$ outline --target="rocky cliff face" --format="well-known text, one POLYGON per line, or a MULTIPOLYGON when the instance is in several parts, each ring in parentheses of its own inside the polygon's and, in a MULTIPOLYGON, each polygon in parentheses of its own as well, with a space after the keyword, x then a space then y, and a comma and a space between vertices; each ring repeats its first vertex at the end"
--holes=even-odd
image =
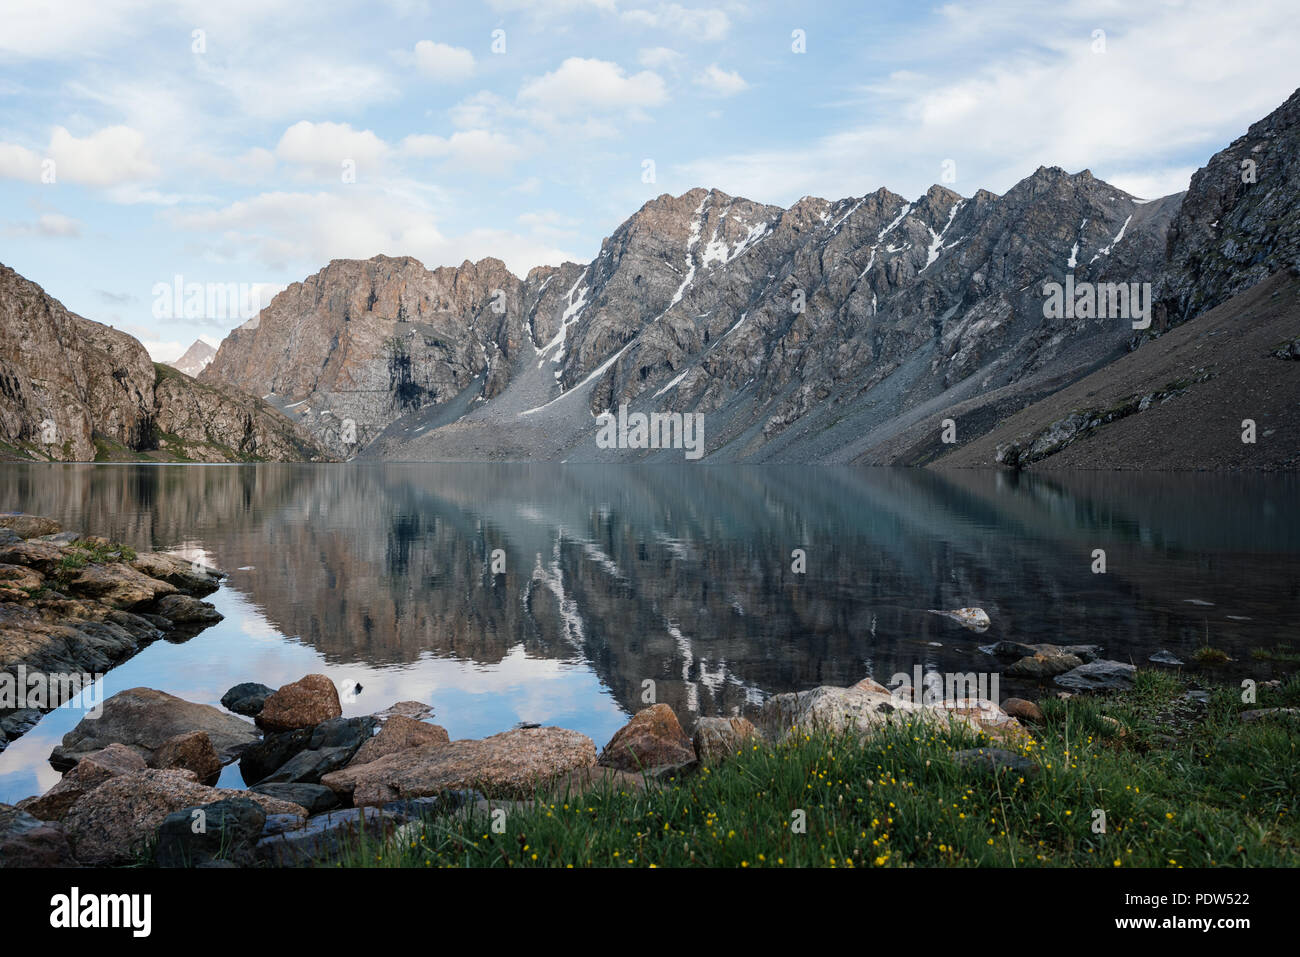
POLYGON ((600 448, 594 417, 625 404, 635 413, 702 413, 706 454, 714 461, 924 463, 952 449, 940 436, 950 418, 960 444, 985 433, 1007 417, 1129 352, 1140 338, 1133 325, 1152 313, 1154 331, 1214 304, 1297 257, 1295 97, 1197 174, 1189 195, 1139 200, 1083 172, 1041 168, 1000 197, 982 190, 967 198, 939 185, 911 200, 885 190, 833 202, 808 196, 786 210, 703 189, 651 200, 609 237, 592 263, 537 268, 520 281, 495 260, 430 271, 411 258, 337 262, 276 297, 257 319, 230 336, 203 377, 267 397, 338 454, 407 459, 680 460, 682 450, 600 448), (1050 311, 1047 284, 1119 284, 1142 297, 1121 311, 1050 311), (1258 158, 1258 183, 1241 184, 1240 159, 1258 158))
POLYGON ((284 459, 297 460, 321 457, 321 450, 289 422, 257 399, 225 389, 203 386, 181 373, 153 363, 142 345, 129 335, 71 313, 35 284, 0 264, 0 446, 8 457, 84 461, 107 457, 185 459, 208 461, 284 459))
POLYGON ((1193 176, 1189 192, 1169 230, 1167 266, 1160 285, 1157 309, 1157 330, 1184 322, 1238 294, 1281 268, 1300 273, 1300 142, 1300 89, 1284 103, 1215 156, 1193 176))

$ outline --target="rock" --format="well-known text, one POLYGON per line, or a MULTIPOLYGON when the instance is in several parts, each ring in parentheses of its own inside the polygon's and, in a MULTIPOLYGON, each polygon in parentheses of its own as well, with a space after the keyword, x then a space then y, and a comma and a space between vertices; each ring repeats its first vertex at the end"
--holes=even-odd
POLYGON ((317 784, 325 774, 344 767, 355 754, 355 749, 348 747, 310 749, 300 751, 273 772, 256 784, 299 783, 317 784))
POLYGON ((1064 687, 1081 691, 1123 689, 1131 687, 1136 669, 1134 665, 1111 660, 1101 660, 1087 663, 1055 678, 1056 683, 1064 687))
POLYGON ((590 738, 577 732, 551 727, 508 731, 482 740, 468 739, 403 749, 362 765, 355 764, 325 776, 321 782, 359 806, 380 806, 393 800, 434 795, 446 790, 478 789, 489 797, 531 797, 536 789, 573 770, 596 765, 596 749, 590 738))
POLYGON ((72 806, 84 795, 116 776, 142 770, 146 767, 145 760, 135 751, 123 745, 114 743, 101 750, 85 756, 42 796, 27 799, 18 804, 22 809, 42 820, 61 821, 72 806))
POLYGON ((1097 720, 1108 728, 1118 737, 1125 737, 1127 734, 1127 730, 1119 720, 1113 717, 1106 715, 1098 715, 1097 720))
POLYGON ((852 686, 854 689, 879 693, 890 694, 890 689, 886 686, 881 684, 869 676, 862 679, 852 686))
POLYGON ((1272 707, 1274 708, 1256 709, 1240 713, 1240 720, 1245 723, 1253 723, 1264 719, 1289 718, 1300 717, 1300 708, 1272 707))
POLYGON ((157 748, 148 759, 148 766, 157 769, 188 770, 194 772, 199 781, 206 784, 214 784, 220 775, 222 763, 207 733, 203 731, 191 731, 170 738, 157 748))
POLYGON ((296 755, 308 748, 313 729, 307 728, 275 734, 268 734, 259 742, 245 749, 240 756, 240 773, 246 783, 251 785, 263 781, 296 755))
POLYGON ((274 689, 262 684, 250 682, 245 682, 237 685, 228 690, 221 698, 222 706, 237 714, 254 717, 261 711, 264 706, 266 698, 274 693, 274 689))
POLYGON ((135 569, 152 578, 169 583, 187 594, 199 596, 207 595, 219 588, 224 575, 215 569, 174 556, 161 553, 148 552, 138 554, 129 564, 135 569))
POLYGON ((744 748, 762 740, 758 729, 744 717, 701 717, 696 722, 693 737, 693 748, 700 762, 707 766, 715 766, 744 748))
POLYGON ((365 764, 391 753, 413 747, 450 743, 448 732, 440 726, 430 724, 399 714, 395 714, 388 718, 377 735, 365 742, 357 752, 352 761, 354 765, 365 764))
POLYGON ((1028 644, 1006 640, 1002 640, 990 646, 982 647, 981 650, 1004 660, 1012 660, 1039 655, 1051 657, 1066 655, 1073 655, 1085 662, 1095 661, 1100 656, 1100 646, 1084 644, 1068 645, 1057 645, 1048 643, 1028 644))
POLYGON ((322 722, 314 728, 308 745, 311 749, 334 748, 348 748, 353 755, 362 745, 371 740, 380 723, 372 716, 349 718, 335 718, 322 722))
POLYGON ((209 624, 221 621, 225 617, 211 604, 188 595, 174 594, 162 598, 156 605, 156 613, 177 624, 209 624))
POLYGON ((1037 764, 1020 754, 1004 749, 986 748, 960 750, 952 753, 952 757, 955 763, 964 768, 975 768, 995 773, 1014 773, 1020 775, 1028 775, 1037 771, 1037 764))
POLYGON ((1168 651, 1163 649, 1149 656, 1149 661, 1156 663, 1178 666, 1184 665, 1184 662, 1168 651))
POLYGON ((121 691, 104 701, 100 718, 85 718, 65 736, 50 758, 51 765, 60 771, 70 768, 81 758, 114 742, 127 745, 146 757, 171 738, 192 731, 205 731, 222 764, 233 762, 241 751, 260 740, 256 730, 251 724, 208 705, 197 704, 153 689, 139 687, 121 691))
POLYGON ((1002 702, 1001 707, 1008 715, 1020 721, 1026 721, 1034 723, 1042 723, 1045 719, 1042 711, 1036 703, 1023 699, 1012 697, 1002 702))
POLYGON ((329 678, 320 674, 312 674, 282 687, 267 698, 263 708, 255 720, 259 726, 271 731, 286 731, 315 726, 324 721, 342 716, 342 709, 336 688, 329 678))
POLYGON ((300 806, 251 792, 207 787, 196 782, 192 771, 145 769, 113 778, 79 799, 68 812, 64 823, 74 855, 82 864, 115 865, 133 863, 148 851, 166 817, 173 812, 209 805, 225 799, 244 797, 255 801, 268 814, 294 814, 305 817, 307 812, 300 806))
POLYGON ((250 789, 254 792, 302 806, 311 814, 316 814, 331 810, 339 805, 338 796, 329 788, 317 783, 267 783, 257 785, 250 789))
POLYGON ((182 809, 167 815, 160 826, 154 853, 155 862, 162 868, 204 867, 222 860, 236 866, 250 866, 255 863, 255 846, 261 837, 267 813, 258 803, 248 798, 230 798, 205 805, 182 809))
POLYGON ((148 577, 126 564, 118 562, 103 564, 87 564, 67 581, 67 591, 74 596, 90 598, 114 608, 130 609, 151 603, 162 597, 175 594, 177 590, 173 585, 148 577))
POLYGON ((35 541, 26 541, 6 546, 0 546, 0 563, 33 568, 45 576, 51 576, 60 571, 62 561, 66 553, 64 548, 52 543, 35 541))
POLYGON ((1002 740, 1019 741, 1028 737, 1023 727, 994 703, 985 699, 969 698, 958 702, 945 700, 932 703, 917 703, 905 696, 855 687, 845 688, 823 686, 803 692, 774 695, 765 702, 759 714, 759 726, 771 740, 784 740, 793 736, 820 733, 833 735, 852 734, 866 736, 888 723, 899 720, 928 721, 943 729, 956 725, 1002 740))
POLYGON ((278 867, 291 867, 327 863, 352 850, 363 834, 371 841, 377 842, 392 831, 395 823, 375 807, 359 807, 328 812, 310 817, 298 827, 282 829, 276 833, 264 836, 256 845, 256 856, 261 862, 278 867))
POLYGON ((0 528, 9 529, 20 538, 25 539, 37 538, 41 536, 57 534, 63 530, 63 526, 58 522, 49 518, 18 513, 0 514, 0 528))
POLYGON ((62 824, 40 820, 32 815, 11 805, 0 804, 0 868, 62 868, 79 866, 72 854, 62 824))
POLYGON ((430 706, 421 702, 411 701, 402 701, 394 704, 382 711, 378 712, 374 715, 382 724, 391 717, 399 715, 419 720, 434 715, 434 709, 430 706))
POLYGON ((970 630, 981 633, 987 630, 991 625, 991 620, 985 611, 978 607, 964 607, 953 610, 940 610, 928 609, 929 612, 953 619, 963 626, 970 630))
POLYGON ((1082 659, 1072 654, 1038 654, 1021 658, 1004 670, 1005 675, 1016 677, 1041 680, 1068 672, 1084 664, 1082 659))
POLYGON ((614 735, 601 753, 598 764, 630 772, 648 772, 660 768, 687 765, 697 760, 690 740, 685 734, 672 708, 666 704, 660 703, 640 711, 614 735))
POLYGON ((547 789, 552 802, 578 798, 590 793, 619 793, 634 794, 645 790, 647 786, 647 775, 623 771, 612 768, 597 765, 577 768, 556 778, 547 789))
POLYGON ((11 712, 0 719, 0 729, 7 737, 12 739, 20 737, 39 723, 43 715, 38 709, 30 708, 25 708, 11 712))

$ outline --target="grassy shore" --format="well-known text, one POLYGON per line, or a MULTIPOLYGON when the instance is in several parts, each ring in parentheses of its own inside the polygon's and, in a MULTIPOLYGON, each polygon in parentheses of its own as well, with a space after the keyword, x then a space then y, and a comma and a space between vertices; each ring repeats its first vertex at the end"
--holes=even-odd
POLYGON ((592 792, 574 801, 551 795, 509 811, 503 833, 495 833, 486 816, 446 817, 411 826, 396 839, 357 846, 343 866, 741 867, 1046 866, 1138 867, 1293 866, 1300 862, 1300 826, 1294 805, 1300 790, 1300 720, 1283 714, 1245 723, 1239 715, 1249 709, 1300 705, 1300 675, 1277 687, 1259 687, 1257 703, 1242 703, 1240 687, 1214 690, 1205 705, 1186 699, 1186 679, 1167 672, 1139 672, 1131 692, 1042 701, 1045 721, 1017 751, 1031 766, 994 771, 953 761, 957 750, 998 745, 963 733, 935 734, 931 726, 897 726, 861 741, 811 736, 786 744, 753 746, 715 767, 638 792, 592 792), (807 828, 798 833, 798 810, 807 828))

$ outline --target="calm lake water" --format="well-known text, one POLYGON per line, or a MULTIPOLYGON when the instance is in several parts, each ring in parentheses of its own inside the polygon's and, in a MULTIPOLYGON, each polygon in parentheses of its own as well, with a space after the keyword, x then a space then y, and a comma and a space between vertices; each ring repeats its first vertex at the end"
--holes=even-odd
MULTIPOLYGON (((429 702, 453 738, 489 735, 526 720, 581 730, 602 746, 641 702, 647 680, 689 727, 695 715, 746 713, 774 693, 913 671, 991 671, 999 665, 979 648, 1001 639, 1101 644, 1107 657, 1140 663, 1162 648, 1185 660, 1206 641, 1234 657, 1225 674, 1269 678, 1276 667, 1250 654, 1300 639, 1300 527, 1297 476, 1110 473, 1018 476, 1007 473, 833 468, 351 464, 342 466, 0 466, 0 508, 50 515, 72 529, 122 540, 139 549, 176 550, 228 571, 229 582, 211 598, 226 620, 184 644, 157 642, 105 676, 103 695, 142 684, 213 705, 231 685, 248 680, 275 686, 316 671, 363 690, 344 704, 346 714, 366 714, 405 698, 429 702), (982 635, 926 611, 972 605, 986 608, 994 624, 982 635), (1107 573, 1090 570, 1098 547, 1106 551, 1107 573), (791 570, 795 548, 806 552, 806 572, 791 570), (506 571, 492 575, 493 552, 500 549, 506 571)), ((59 709, 0 755, 0 802, 44 791, 58 779, 45 758, 81 714, 59 709)), ((1002 678, 1002 696, 1031 689, 1002 678)), ((233 765, 221 783, 243 785, 233 765)))

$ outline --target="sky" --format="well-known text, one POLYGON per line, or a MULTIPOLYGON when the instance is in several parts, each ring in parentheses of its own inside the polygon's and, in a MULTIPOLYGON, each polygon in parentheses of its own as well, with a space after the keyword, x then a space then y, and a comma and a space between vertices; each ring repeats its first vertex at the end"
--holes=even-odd
POLYGON ((967 196, 982 187, 1001 193, 1042 165, 1084 169, 1144 199, 1183 190, 1195 169, 1295 91, 1300 31, 1294 0, 1258 0, 1248 5, 1196 0, 1024 2, 659 2, 655 0, 372 0, 368 3, 288 0, 0 0, 0 262, 38 283, 75 313, 129 331, 160 361, 174 359, 198 337, 215 344, 277 291, 337 259, 410 254, 430 268, 495 256, 521 277, 533 266, 594 259, 602 239, 650 198, 702 186, 786 207, 805 194, 837 199, 887 188, 913 199, 937 181, 967 196), (225 303, 187 298, 233 285, 243 298, 225 303))

